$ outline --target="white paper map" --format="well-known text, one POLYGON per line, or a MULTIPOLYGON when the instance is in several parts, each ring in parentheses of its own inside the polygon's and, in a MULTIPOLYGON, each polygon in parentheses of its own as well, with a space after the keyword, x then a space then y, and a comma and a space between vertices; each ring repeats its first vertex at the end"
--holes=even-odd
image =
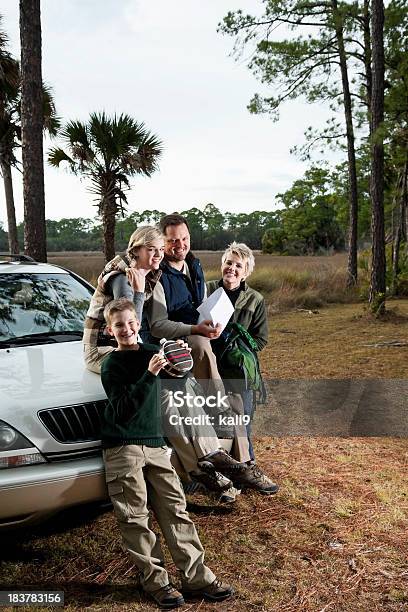
POLYGON ((197 309, 200 314, 199 323, 205 320, 211 320, 214 325, 221 324, 221 331, 225 328, 234 311, 234 308, 224 289, 220 287, 205 300, 202 303, 197 309))

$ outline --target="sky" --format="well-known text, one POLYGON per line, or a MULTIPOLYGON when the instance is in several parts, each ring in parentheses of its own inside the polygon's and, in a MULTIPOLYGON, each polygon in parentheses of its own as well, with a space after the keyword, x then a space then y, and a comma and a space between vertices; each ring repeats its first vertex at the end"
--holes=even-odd
MULTIPOLYGON (((160 169, 149 178, 136 177, 128 194, 128 211, 154 209, 170 212, 196 207, 201 209, 210 201, 224 212, 245 212, 276 209, 275 194, 287 190, 307 167, 288 151, 304 141, 303 132, 310 124, 323 123, 326 114, 324 109, 297 101, 288 103, 282 108, 280 121, 275 123, 265 115, 251 115, 246 107, 254 92, 266 92, 247 68, 243 59, 237 62, 231 55, 234 40, 217 32, 217 25, 229 10, 243 9, 247 13, 257 14, 262 8, 259 0, 122 0, 42 0, 43 80, 53 88, 58 113, 64 121, 78 119, 85 122, 91 112, 104 110, 109 114, 127 113, 157 135, 164 142, 164 153, 159 163, 160 169)), ((61 168, 55 169, 45 166, 46 218, 53 219, 68 217, 96 217, 94 197, 87 189, 87 182, 61 168)), ((18 0, 2 0, 3 28, 10 38, 10 50, 19 58, 18 0)), ((22 174, 14 171, 17 222, 23 221, 22 174)), ((0 223, 6 226, 4 192, 0 189, 0 223)), ((45 151, 58 142, 45 141, 45 151)))

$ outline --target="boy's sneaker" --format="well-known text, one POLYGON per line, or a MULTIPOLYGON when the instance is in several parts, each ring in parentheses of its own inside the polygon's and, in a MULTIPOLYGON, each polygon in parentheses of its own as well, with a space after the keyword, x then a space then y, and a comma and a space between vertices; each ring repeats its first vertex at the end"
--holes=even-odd
POLYGON ((279 490, 279 486, 266 476, 256 463, 251 463, 246 466, 247 468, 245 472, 240 472, 233 480, 234 486, 238 486, 241 488, 248 488, 253 489, 262 494, 267 495, 275 494, 279 490))
POLYGON ((215 470, 214 466, 210 463, 204 466, 205 462, 201 462, 199 467, 202 469, 193 471, 189 474, 193 481, 204 485, 206 489, 219 493, 230 488, 232 484, 231 480, 215 470))
POLYGON ((190 590, 183 588, 183 595, 187 598, 203 598, 209 601, 217 602, 222 601, 230 597, 234 594, 234 590, 232 586, 221 582, 220 580, 216 579, 213 583, 203 588, 194 590, 190 590))
POLYGON ((161 588, 156 591, 149 593, 161 609, 171 609, 182 606, 185 602, 182 594, 170 584, 168 584, 161 588))

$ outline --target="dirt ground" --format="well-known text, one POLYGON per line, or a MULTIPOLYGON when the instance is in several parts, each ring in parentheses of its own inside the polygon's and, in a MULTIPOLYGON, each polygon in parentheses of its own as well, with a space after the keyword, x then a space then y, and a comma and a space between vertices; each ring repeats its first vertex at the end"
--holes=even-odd
MULTIPOLYGON (((261 367, 270 390, 269 404, 258 408, 255 421, 257 434, 255 447, 258 464, 281 486, 278 495, 271 497, 249 492, 241 494, 233 508, 220 506, 215 498, 196 494, 189 497, 190 509, 206 551, 206 561, 219 577, 235 586, 236 594, 232 600, 215 606, 202 601, 187 604, 183 609, 193 612, 363 612, 408 610, 408 451, 407 432, 408 301, 389 302, 390 313, 383 322, 367 317, 361 304, 331 306, 316 312, 301 310, 270 316, 270 343, 261 356, 261 367)), ((0 588, 64 590, 67 610, 144 611, 157 609, 138 588, 137 571, 130 558, 123 552, 114 516, 110 510, 78 508, 26 533, 1 534, 0 588)), ((177 583, 176 567, 168 556, 169 576, 177 583)))
MULTIPOLYGON (((241 494, 233 509, 221 507, 208 497, 196 495, 188 497, 193 517, 206 551, 206 562, 219 577, 235 586, 236 594, 232 600, 215 606, 202 601, 191 602, 182 609, 193 612, 304 612, 404 611, 408 604, 408 533, 406 528, 408 513, 408 449, 406 441, 386 438, 260 438, 255 445, 258 462, 281 486, 277 496, 267 497, 251 492, 241 494)), ((2 538, 0 575, 2 588, 39 588, 65 591, 66 610, 129 611, 156 610, 154 605, 137 587, 137 572, 130 559, 122 550, 118 530, 112 513, 79 509, 55 519, 26 535, 17 534, 2 538)), ((173 562, 167 557, 171 580, 178 582, 173 562)))

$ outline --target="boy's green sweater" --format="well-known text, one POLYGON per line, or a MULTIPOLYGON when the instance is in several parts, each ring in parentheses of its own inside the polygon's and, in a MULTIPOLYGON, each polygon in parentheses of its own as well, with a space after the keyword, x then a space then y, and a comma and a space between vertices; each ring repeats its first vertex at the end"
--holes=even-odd
POLYGON ((107 448, 132 444, 154 447, 164 446, 166 443, 162 436, 161 419, 160 386, 160 380, 147 369, 151 358, 159 349, 153 345, 143 344, 136 350, 124 350, 111 352, 102 363, 101 372, 101 380, 109 401, 102 416, 101 431, 102 447, 107 448))

